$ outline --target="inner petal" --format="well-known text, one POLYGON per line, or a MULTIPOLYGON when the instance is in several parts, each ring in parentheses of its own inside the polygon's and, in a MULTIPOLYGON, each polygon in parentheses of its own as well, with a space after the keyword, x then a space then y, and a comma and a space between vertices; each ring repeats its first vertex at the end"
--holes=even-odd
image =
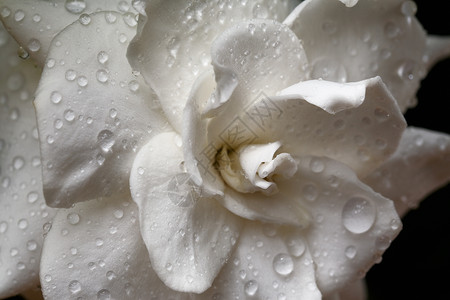
POLYGON ((241 146, 235 151, 230 150, 225 147, 219 152, 217 159, 217 163, 219 167, 219 171, 224 181, 231 187, 237 191, 244 193, 248 193, 261 192, 266 195, 272 195, 278 192, 277 184, 273 181, 274 177, 278 174, 285 178, 290 178, 296 173, 297 169, 296 163, 290 154, 284 153, 279 154, 274 157, 275 153, 281 146, 280 142, 273 143, 241 146))

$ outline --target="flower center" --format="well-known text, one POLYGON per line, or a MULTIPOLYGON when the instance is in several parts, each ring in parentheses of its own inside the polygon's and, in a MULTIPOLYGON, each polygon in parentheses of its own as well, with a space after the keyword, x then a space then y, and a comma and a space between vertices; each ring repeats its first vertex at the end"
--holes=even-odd
POLYGON ((277 184, 273 181, 280 177, 287 179, 291 178, 297 171, 297 164, 290 154, 286 153, 279 154, 274 157, 275 153, 281 146, 280 142, 273 143, 241 146, 235 151, 231 150, 224 146, 217 154, 216 159, 221 176, 226 183, 237 191, 244 193, 248 193, 261 192, 266 195, 272 195, 278 192, 277 184))

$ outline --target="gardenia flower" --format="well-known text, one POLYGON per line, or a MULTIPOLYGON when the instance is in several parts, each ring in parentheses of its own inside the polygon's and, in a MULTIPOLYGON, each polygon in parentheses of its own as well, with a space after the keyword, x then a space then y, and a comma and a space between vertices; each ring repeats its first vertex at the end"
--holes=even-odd
MULTIPOLYGON (((448 180, 449 136, 407 127, 402 114, 412 104, 421 78, 436 60, 446 54, 443 41, 428 38, 416 20, 412 1, 341 1, 318 0, 304 1, 290 13, 289 1, 228 2, 198 1, 134 1, 139 21, 126 1, 110 2, 106 8, 82 1, 51 2, 1 1, 2 22, 37 62, 45 62, 35 101, 41 156, 43 192, 48 206, 59 208, 43 243, 40 274, 45 299, 193 299, 247 299, 317 299, 335 296, 355 283, 377 261, 401 229, 399 213, 448 180), (78 20, 65 27, 76 16, 78 20)), ((17 290, 5 285, 5 296, 17 290)), ((14 205, 8 215, 21 208, 14 205)))

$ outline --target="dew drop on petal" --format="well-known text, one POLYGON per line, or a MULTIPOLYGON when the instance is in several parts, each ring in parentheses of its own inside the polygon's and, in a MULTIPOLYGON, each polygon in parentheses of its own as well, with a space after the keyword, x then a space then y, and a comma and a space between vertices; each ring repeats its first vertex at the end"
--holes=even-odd
POLYGON ((91 21, 91 17, 87 14, 81 14, 79 18, 79 22, 83 25, 89 25, 91 21))
POLYGON ((258 289, 258 284, 255 280, 251 280, 247 282, 246 282, 244 286, 244 290, 247 296, 254 296, 256 293, 258 289))
POLYGON ((3 221, 1 222, 0 223, 0 233, 5 233, 7 231, 8 227, 8 226, 7 222, 3 221))
POLYGON ((310 167, 311 171, 315 173, 319 173, 323 171, 325 169, 325 165, 321 158, 312 158, 310 162, 310 167))
POLYGON ((283 253, 279 253, 281 254, 276 255, 273 260, 273 267, 275 272, 280 275, 286 276, 292 273, 292 272, 294 268, 294 263, 292 258, 290 255, 283 253))
POLYGON ((376 208, 369 199, 364 198, 356 196, 349 199, 344 206, 342 212, 342 221, 345 228, 349 231, 353 233, 358 234, 363 233, 367 231, 371 228, 375 221, 376 213, 376 208))
POLYGON ((23 168, 25 164, 25 162, 24 158, 20 156, 17 156, 13 158, 13 164, 14 170, 19 170, 23 168))
POLYGON ((112 280, 116 278, 117 277, 115 273, 112 271, 108 271, 106 274, 107 279, 111 281, 112 280))
POLYGON ((305 242, 304 241, 301 237, 297 236, 293 236, 287 240, 287 246, 289 253, 293 256, 298 258, 299 257, 305 252, 306 246, 305 242))
POLYGON ((355 247, 353 246, 348 246, 345 250, 345 255, 348 259, 352 259, 356 256, 356 252, 357 252, 355 247))
POLYGON ((96 72, 96 77, 98 81, 102 83, 106 83, 108 81, 109 77, 108 72, 106 70, 102 69, 101 69, 96 72))
POLYGON ((81 284, 76 280, 74 280, 70 282, 68 286, 69 291, 73 294, 75 294, 81 291, 81 284))
POLYGON ((111 299, 111 295, 109 291, 110 290, 105 289, 101 289, 101 290, 97 292, 97 299, 102 300, 107 300, 111 299))
POLYGON ((29 50, 32 52, 36 52, 40 50, 41 49, 41 45, 39 41, 39 40, 33 38, 33 39, 30 40, 27 45, 29 50))
POLYGON ((75 80, 77 74, 75 73, 77 72, 71 69, 70 69, 66 71, 65 76, 66 80, 71 81, 75 80))
POLYGON ((104 51, 100 51, 97 55, 97 59, 99 63, 104 64, 108 61, 109 57, 109 55, 104 51))
POLYGON ((84 0, 66 0, 65 5, 66 10, 69 12, 74 14, 78 14, 84 11, 86 7, 86 4, 84 0))
POLYGON ((74 225, 78 224, 80 220, 80 216, 76 213, 70 213, 67 215, 67 219, 70 224, 74 225))
POLYGON ((101 149, 105 152, 109 152, 111 149, 115 142, 114 138, 114 134, 110 131, 105 129, 105 130, 100 131, 97 137, 97 140, 101 149))
POLYGON ((28 203, 33 204, 31 203, 35 203, 38 199, 39 196, 37 192, 33 192, 33 191, 29 193, 28 193, 27 197, 28 203))

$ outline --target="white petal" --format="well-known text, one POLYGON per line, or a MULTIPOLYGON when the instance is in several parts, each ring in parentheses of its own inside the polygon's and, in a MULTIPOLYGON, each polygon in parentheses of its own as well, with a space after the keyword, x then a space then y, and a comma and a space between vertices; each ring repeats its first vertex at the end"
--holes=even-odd
POLYGON ((267 0, 251 1, 233 1, 219 5, 215 2, 202 0, 194 3, 182 0, 174 1, 153 1, 146 6, 146 17, 140 16, 138 34, 131 45, 128 56, 133 67, 141 72, 146 80, 161 99, 164 110, 175 129, 180 133, 182 128, 182 112, 193 84, 198 75, 211 68, 210 48, 214 39, 227 28, 244 20, 248 20, 252 18, 270 18, 282 21, 287 14, 289 6, 287 0, 275 2, 267 0))
POLYGON ((330 295, 324 298, 324 300, 364 300, 368 299, 367 296, 367 289, 366 284, 364 279, 360 279, 345 287, 340 291, 330 295))
POLYGON ((159 112, 155 97, 139 77, 134 75, 125 57, 128 44, 135 33, 135 28, 127 24, 126 15, 110 12, 101 12, 89 16, 90 22, 87 26, 78 21, 67 27, 53 41, 39 87, 37 91, 35 104, 37 112, 43 162, 44 192, 48 205, 55 207, 70 207, 74 202, 87 200, 100 196, 109 195, 115 192, 128 190, 129 171, 137 151, 155 132, 161 130, 165 123, 159 112))
POLYGON ((419 86, 419 82, 425 76, 425 64, 422 59, 425 53, 426 34, 414 16, 415 10, 410 6, 415 5, 412 1, 394 0, 384 0, 380 1, 372 0, 359 1, 354 7, 348 8, 337 1, 321 0, 307 0, 300 4, 285 21, 304 43, 305 52, 312 66, 311 78, 322 78, 328 80, 341 82, 354 81, 380 76, 393 94, 403 112, 412 105, 412 101, 419 86))
POLYGON ((91 299, 147 299, 153 297, 160 299, 189 299, 188 295, 177 293, 167 288, 157 277, 151 266, 146 248, 139 233, 138 216, 137 206, 131 201, 130 196, 115 197, 109 199, 105 198, 77 204, 71 209, 60 209, 53 221, 52 227, 45 240, 40 274, 43 293, 46 299, 91 299))
POLYGON ((364 83, 356 82, 345 84, 321 80, 309 80, 307 81, 300 82, 281 91, 278 95, 292 98, 296 97, 304 99, 310 103, 319 107, 331 114, 334 114, 343 110, 351 108, 355 108, 362 104, 365 98, 366 87, 364 83))
POLYGON ((450 56, 450 37, 434 36, 432 35, 427 37, 426 52, 424 57, 426 64, 427 72, 438 62, 443 59, 450 56))
POLYGON ((246 222, 245 228, 242 233, 235 251, 215 281, 212 288, 199 299, 311 299, 321 299, 321 295, 316 285, 314 265, 309 248, 302 232, 259 222, 246 222))
POLYGON ((311 216, 311 223, 305 235, 313 260, 317 267, 316 272, 317 283, 321 292, 325 295, 338 291, 363 275, 379 258, 399 232, 401 227, 401 222, 395 210, 393 202, 385 198, 360 181, 352 170, 344 164, 325 157, 305 157, 300 158, 298 175, 283 184, 279 184, 279 188, 293 195, 299 195, 298 201, 311 216))
MULTIPOLYGON (((305 79, 307 75, 307 62, 301 42, 289 28, 275 21, 267 20, 251 20, 239 24, 229 29, 219 36, 214 42, 211 50, 212 60, 216 78, 217 86, 216 94, 223 95, 222 91, 229 88, 229 82, 222 83, 223 74, 228 73, 237 83, 233 89, 233 95, 229 94, 231 104, 227 106, 227 114, 232 115, 233 111, 240 110, 256 100, 260 94, 272 95, 280 90, 305 79)), ((222 103, 226 101, 220 99, 222 103)))
POLYGON ((38 273, 42 243, 43 225, 52 219, 56 210, 46 207, 42 191, 41 164, 35 114, 32 101, 34 92, 39 80, 40 69, 36 69, 32 63, 21 61, 17 56, 18 46, 0 24, 0 162, 0 299, 15 295, 39 284, 38 273))
POLYGON ((119 0, 97 1, 77 1, 55 0, 51 1, 39 0, 3 0, 0 6, 0 17, 3 21, 6 27, 20 44, 32 58, 42 66, 43 66, 53 38, 68 25, 80 18, 85 18, 86 15, 100 10, 107 11, 116 11, 126 13, 131 9, 130 0, 125 1, 119 0))
POLYGON ((394 201, 399 215, 403 216, 411 208, 417 207, 421 201, 432 192, 450 181, 450 136, 446 134, 429 131, 424 129, 409 127, 403 134, 399 147, 392 157, 366 178, 363 180, 369 185, 378 192, 394 201))
POLYGON ((167 286, 177 291, 201 293, 210 287, 215 277, 229 257, 239 235, 241 220, 222 207, 214 198, 203 195, 201 187, 196 185, 188 173, 183 170, 183 153, 181 147, 181 139, 176 133, 164 133, 156 136, 140 150, 133 165, 130 181, 133 199, 138 205, 142 236, 147 246, 153 268, 167 286))
POLYGON ((330 157, 348 164, 359 174, 368 174, 381 164, 395 151, 403 131, 406 126, 404 119, 395 101, 379 77, 355 83, 347 83, 343 88, 339 84, 320 81, 296 85, 288 89, 288 95, 269 97, 263 96, 246 108, 229 119, 227 114, 221 115, 213 119, 209 125, 208 139, 217 143, 216 148, 220 149, 220 142, 233 145, 233 141, 257 143, 264 143, 280 141, 282 145, 281 151, 288 153, 295 157, 307 154, 322 155, 330 157), (337 85, 340 97, 336 97, 335 93, 329 93, 330 86, 337 85), (361 105, 361 95, 364 95, 364 101, 361 105), (334 114, 327 113, 325 109, 334 114), (306 97, 308 101, 302 100, 306 97))

